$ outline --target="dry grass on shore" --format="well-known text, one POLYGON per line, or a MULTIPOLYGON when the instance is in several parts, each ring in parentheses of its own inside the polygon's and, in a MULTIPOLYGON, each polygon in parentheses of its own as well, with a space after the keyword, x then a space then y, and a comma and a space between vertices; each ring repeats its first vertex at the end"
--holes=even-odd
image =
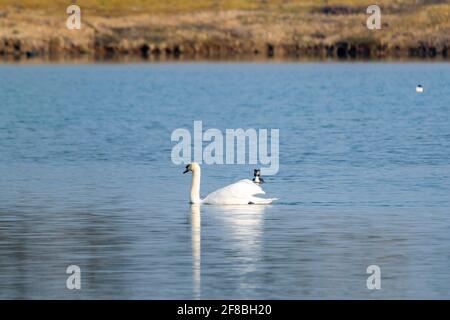
MULTIPOLYGON (((356 10, 363 9, 372 4, 365 0, 125 0, 79 0, 75 1, 63 0, 0 0, 0 8, 18 8, 32 10, 40 10, 49 13, 56 14, 73 2, 94 15, 113 16, 117 16, 139 14, 176 14, 191 13, 201 11, 216 11, 243 10, 268 12, 277 13, 301 13, 310 12, 325 7, 338 8, 346 8, 351 11, 356 10)), ((393 8, 399 10, 406 9, 423 5, 438 4, 449 3, 445 0, 379 0, 375 3, 384 8, 393 8)))
MULTIPOLYGON (((325 0, 321 1, 305 0, 231 0, 227 1, 209 0, 75 0, 82 10, 83 29, 75 32, 64 29, 65 9, 73 1, 65 0, 0 0, 0 39, 4 39, 4 48, 19 40, 22 48, 51 51, 60 47, 59 51, 91 52, 100 50, 121 53, 144 53, 178 52, 209 54, 216 51, 223 55, 262 52, 314 55, 331 49, 336 51, 336 46, 345 44, 345 50, 351 50, 352 46, 363 52, 378 50, 383 55, 393 53, 403 55, 417 52, 431 55, 435 52, 445 53, 450 44, 450 1, 436 0, 377 0, 382 10, 382 30, 371 31, 365 27, 367 0, 325 0)), ((0 40, 0 52, 3 47, 0 40)))

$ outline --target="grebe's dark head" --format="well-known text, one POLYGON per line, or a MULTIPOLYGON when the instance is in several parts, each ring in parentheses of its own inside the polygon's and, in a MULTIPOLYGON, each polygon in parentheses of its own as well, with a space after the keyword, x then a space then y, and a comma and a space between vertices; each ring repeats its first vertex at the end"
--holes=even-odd
POLYGON ((254 175, 253 182, 257 183, 258 184, 263 183, 264 181, 261 177, 261 170, 259 169, 254 169, 254 175))

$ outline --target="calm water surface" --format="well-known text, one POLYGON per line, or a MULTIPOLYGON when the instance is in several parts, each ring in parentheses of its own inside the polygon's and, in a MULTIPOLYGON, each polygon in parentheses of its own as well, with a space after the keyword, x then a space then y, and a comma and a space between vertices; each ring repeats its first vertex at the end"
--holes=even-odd
MULTIPOLYGON (((287 298, 292 299, 327 298, 450 298, 450 64, 245 64, 196 63, 190 64, 81 65, 0 66, 0 298, 107 298, 144 299, 287 298), (171 163, 171 131, 183 127, 193 130, 193 120, 202 120, 204 128, 280 128, 280 172, 264 185, 267 195, 282 198, 271 206, 191 207, 188 202, 190 176, 180 174, 184 168, 171 163), (366 288, 366 267, 379 264, 382 274, 382 290, 372 292, 366 288), (82 290, 66 290, 66 267, 72 264, 80 266, 82 273, 82 290), (415 87, 420 82, 425 88, 425 94, 415 94, 415 87)), ((202 195, 239 179, 251 177, 254 165, 203 166, 202 195)))

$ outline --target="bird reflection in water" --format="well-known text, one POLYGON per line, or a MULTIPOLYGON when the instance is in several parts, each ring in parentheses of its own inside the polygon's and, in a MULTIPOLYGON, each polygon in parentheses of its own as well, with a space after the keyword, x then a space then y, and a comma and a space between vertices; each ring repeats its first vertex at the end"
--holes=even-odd
MULTIPOLYGON (((206 216, 208 229, 204 230, 207 238, 210 233, 223 237, 220 246, 214 246, 214 252, 205 252, 204 255, 212 257, 219 254, 223 257, 225 252, 232 250, 235 254, 227 261, 223 261, 224 266, 228 263, 233 263, 233 270, 238 271, 241 275, 254 271, 261 256, 261 239, 263 227, 263 216, 267 206, 263 205, 233 205, 215 206, 205 205, 201 207, 197 204, 191 205, 191 229, 193 281, 194 298, 200 299, 201 295, 201 214, 206 216)), ((240 286, 246 287, 246 283, 243 279, 240 286)))
POLYGON ((193 271, 193 285, 194 295, 195 299, 200 299, 201 291, 201 227, 200 204, 191 204, 191 232, 192 254, 192 259, 193 263, 192 267, 193 271))

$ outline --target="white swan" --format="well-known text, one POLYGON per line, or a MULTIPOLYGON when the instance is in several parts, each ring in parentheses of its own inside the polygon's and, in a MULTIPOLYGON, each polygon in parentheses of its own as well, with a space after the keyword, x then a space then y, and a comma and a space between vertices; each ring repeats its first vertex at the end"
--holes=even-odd
POLYGON ((279 198, 264 198, 256 197, 257 194, 265 194, 261 187, 248 179, 244 179, 215 191, 210 194, 204 199, 200 199, 200 180, 201 174, 200 165, 194 162, 186 166, 186 170, 182 173, 184 174, 190 171, 192 172, 192 180, 190 198, 190 202, 193 204, 218 204, 222 205, 253 204, 269 204, 278 199, 279 198))

